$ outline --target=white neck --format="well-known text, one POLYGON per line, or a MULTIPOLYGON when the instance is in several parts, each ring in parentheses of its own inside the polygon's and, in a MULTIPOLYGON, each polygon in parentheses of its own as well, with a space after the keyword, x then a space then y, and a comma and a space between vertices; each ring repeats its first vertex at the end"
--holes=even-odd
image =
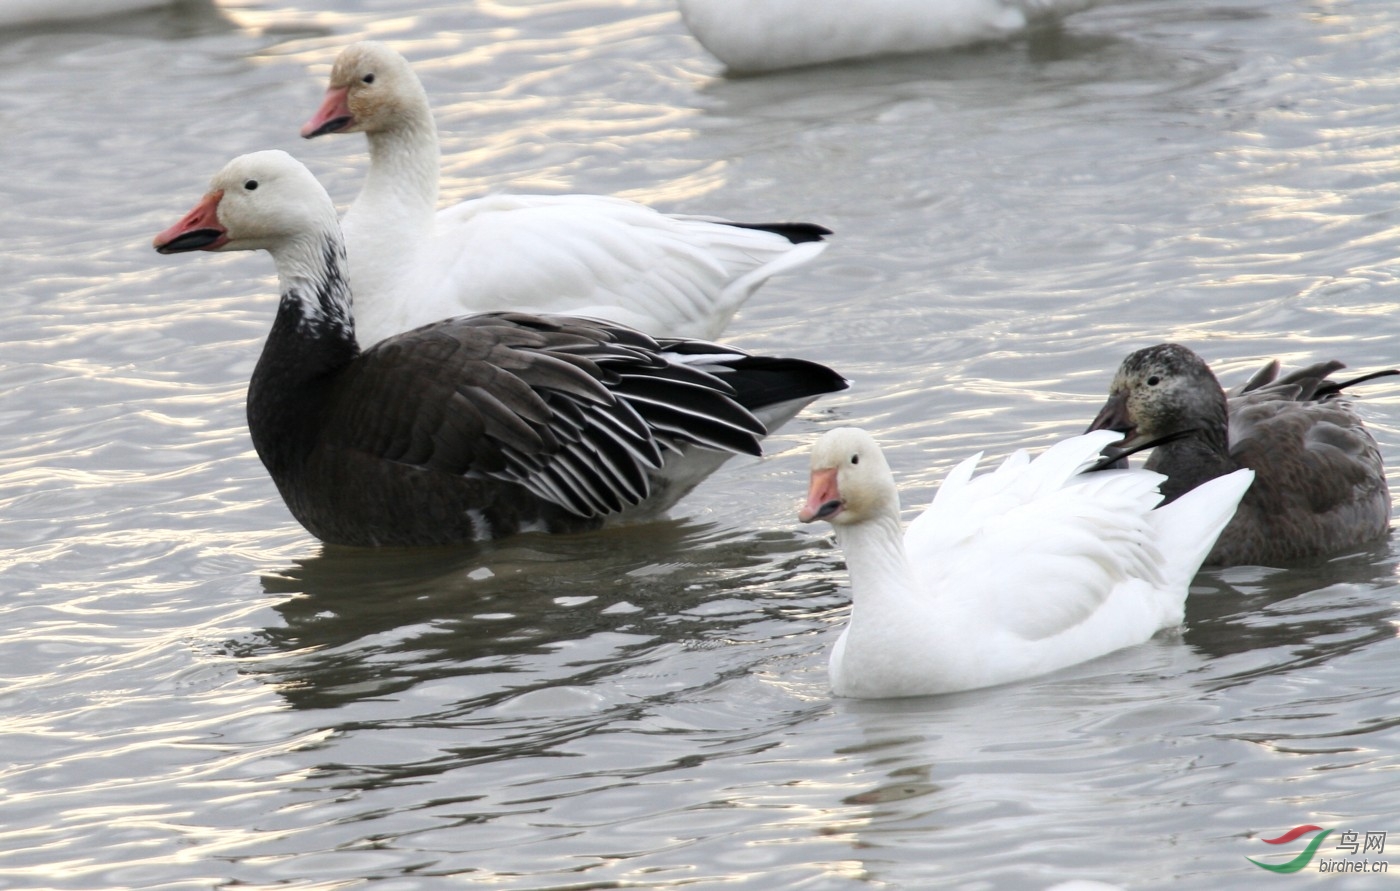
POLYGON ((903 695, 920 692, 929 658, 937 658, 939 623, 929 621, 925 603, 921 603, 906 553, 897 510, 857 525, 836 527, 837 538, 845 555, 852 588, 852 608, 849 623, 831 654, 830 667, 833 690, 839 695, 903 695))
POLYGON ((416 230, 430 225, 438 203, 440 156, 437 130, 430 111, 425 105, 406 110, 401 125, 390 130, 368 134, 370 168, 361 192, 345 217, 348 223, 361 214, 372 215, 376 232, 386 232, 397 226, 406 225, 416 230))
POLYGON ((836 537, 845 555, 852 588, 853 616, 888 606, 899 609, 899 604, 916 595, 915 581, 904 546, 903 532, 896 507, 860 524, 835 526, 836 537))
POLYGON ((417 259, 427 249, 435 224, 440 162, 437 132, 425 99, 421 108, 416 110, 395 130, 368 134, 371 164, 363 188, 341 222, 349 254, 363 328, 372 341, 398 329, 405 303, 417 298, 405 276, 418 266, 417 259))

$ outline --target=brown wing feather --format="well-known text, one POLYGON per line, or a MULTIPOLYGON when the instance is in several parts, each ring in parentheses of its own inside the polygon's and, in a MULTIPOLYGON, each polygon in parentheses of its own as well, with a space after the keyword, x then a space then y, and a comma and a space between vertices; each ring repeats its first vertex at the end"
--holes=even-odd
POLYGON ((1231 400, 1231 455, 1241 466, 1256 470, 1256 480, 1244 498, 1234 521, 1221 538, 1212 562, 1237 562, 1225 558, 1229 549, 1256 554, 1254 560, 1291 560, 1309 553, 1329 553, 1384 535, 1389 525, 1390 501, 1381 455, 1375 441, 1346 401, 1302 402, 1231 400))
POLYGON ((662 467, 664 452, 692 442, 727 450, 757 453, 764 426, 732 398, 732 389, 717 378, 662 359, 657 343, 639 332, 589 320, 501 313, 444 321, 393 338, 364 353, 340 378, 331 394, 325 443, 442 473, 489 477, 516 483, 582 517, 614 513, 644 501, 649 492, 649 473, 662 467))

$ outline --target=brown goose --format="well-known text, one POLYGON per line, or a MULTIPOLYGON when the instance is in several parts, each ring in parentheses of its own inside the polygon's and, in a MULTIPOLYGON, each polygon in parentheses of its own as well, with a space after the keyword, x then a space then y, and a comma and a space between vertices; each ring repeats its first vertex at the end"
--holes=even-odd
POLYGON ((387 339, 362 353, 356 341, 344 249, 332 201, 307 169, 284 152, 239 156, 214 177, 210 191, 187 216, 154 239, 158 252, 267 250, 277 265, 282 300, 249 387, 247 414, 253 443, 293 515, 323 542, 352 545, 437 545, 492 538, 528 530, 568 532, 662 512, 733 453, 759 454, 761 437, 819 395, 843 389, 847 382, 825 366, 800 360, 762 357, 698 341, 658 341, 625 326, 588 319, 497 312, 439 321, 387 339))
POLYGON ((1378 446, 1342 392, 1345 387, 1400 371, 1387 370, 1340 382, 1328 377, 1345 366, 1336 360, 1314 364, 1280 377, 1278 361, 1270 362, 1242 386, 1226 394, 1205 362, 1186 346, 1163 344, 1133 352, 1121 365, 1110 388, 1110 396, 1089 428, 1123 432, 1123 446, 1178 433, 1178 437, 1155 448, 1145 466, 1168 476, 1161 489, 1168 502, 1208 480, 1245 466, 1256 471, 1256 480, 1206 561, 1213 565, 1278 564, 1330 555, 1383 538, 1389 529, 1392 506, 1378 446))

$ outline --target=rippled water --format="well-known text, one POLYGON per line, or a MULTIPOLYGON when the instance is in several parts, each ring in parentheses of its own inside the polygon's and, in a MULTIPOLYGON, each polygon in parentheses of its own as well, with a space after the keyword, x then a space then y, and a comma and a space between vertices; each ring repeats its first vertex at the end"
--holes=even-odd
MULTIPOLYGON (((1168 337, 1191 343, 1233 381, 1267 358, 1340 357, 1358 369, 1399 363, 1400 9, 1392 0, 1129 0, 1076 16, 1063 30, 1006 46, 730 81, 689 37, 668 0, 525 0, 417 7, 404 0, 186 7, 101 23, 0 34, 0 159, 6 173, 0 272, 0 885, 17 888, 434 887, 439 876, 510 889, 645 887, 1034 889, 1075 877, 1145 888, 1286 888, 1319 879, 1263 873, 1244 858, 1280 859, 1261 840, 1303 823, 1400 835, 1400 659, 1394 543, 1298 571, 1241 568, 1200 575, 1184 631, 1038 681, 935 699, 864 703, 831 698, 824 662, 848 603, 840 558, 824 532, 795 523, 810 439, 837 422, 869 426, 885 442, 910 504, 922 503, 951 463, 979 448, 994 456, 1082 430, 1127 351, 1168 337), (354 196, 366 161, 359 138, 298 140, 338 47, 366 35, 391 40, 415 62, 437 104, 451 200, 498 188, 618 193, 676 211, 819 221, 839 232, 821 260, 764 288, 728 332, 740 346, 825 360, 856 381, 774 437, 766 461, 733 461, 660 524, 571 538, 525 537, 472 551, 369 553, 324 549, 290 519, 252 451, 241 414, 244 389, 275 303, 266 256, 157 257, 148 240, 186 210, 229 156, 279 146, 302 156, 343 202, 354 196)), ((1390 462, 1400 468, 1400 394, 1373 386, 1363 405, 1390 462)), ((1332 876, 1335 888, 1374 888, 1385 879, 1332 876)))

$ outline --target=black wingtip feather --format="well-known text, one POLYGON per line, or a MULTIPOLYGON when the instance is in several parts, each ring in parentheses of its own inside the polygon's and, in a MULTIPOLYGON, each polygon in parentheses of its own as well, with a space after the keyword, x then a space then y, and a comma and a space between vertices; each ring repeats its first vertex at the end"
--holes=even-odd
POLYGON ((829 367, 811 361, 793 358, 756 356, 744 356, 722 363, 731 373, 720 370, 718 375, 734 389, 736 401, 751 411, 799 399, 807 399, 844 390, 850 386, 850 382, 829 367))
POLYGON ((731 222, 727 224, 736 228, 766 231, 779 235, 796 244, 823 241, 825 236, 833 234, 832 230, 817 224, 801 222, 766 223, 743 223, 731 222))
POLYGON ((1127 457, 1164 444, 1183 439, 1196 433, 1196 429, 1192 428, 1169 433, 1127 448, 1119 448, 1116 444, 1105 447, 1101 452, 1103 456, 1099 461, 1084 469, 1082 473, 1090 473, 1113 469, 1127 469, 1127 457))
POLYGON ((1400 375, 1400 369, 1384 369, 1339 382, 1327 381, 1318 387, 1315 397, 1320 400, 1338 395, 1346 388, 1368 382, 1380 378, 1389 376, 1400 375))

